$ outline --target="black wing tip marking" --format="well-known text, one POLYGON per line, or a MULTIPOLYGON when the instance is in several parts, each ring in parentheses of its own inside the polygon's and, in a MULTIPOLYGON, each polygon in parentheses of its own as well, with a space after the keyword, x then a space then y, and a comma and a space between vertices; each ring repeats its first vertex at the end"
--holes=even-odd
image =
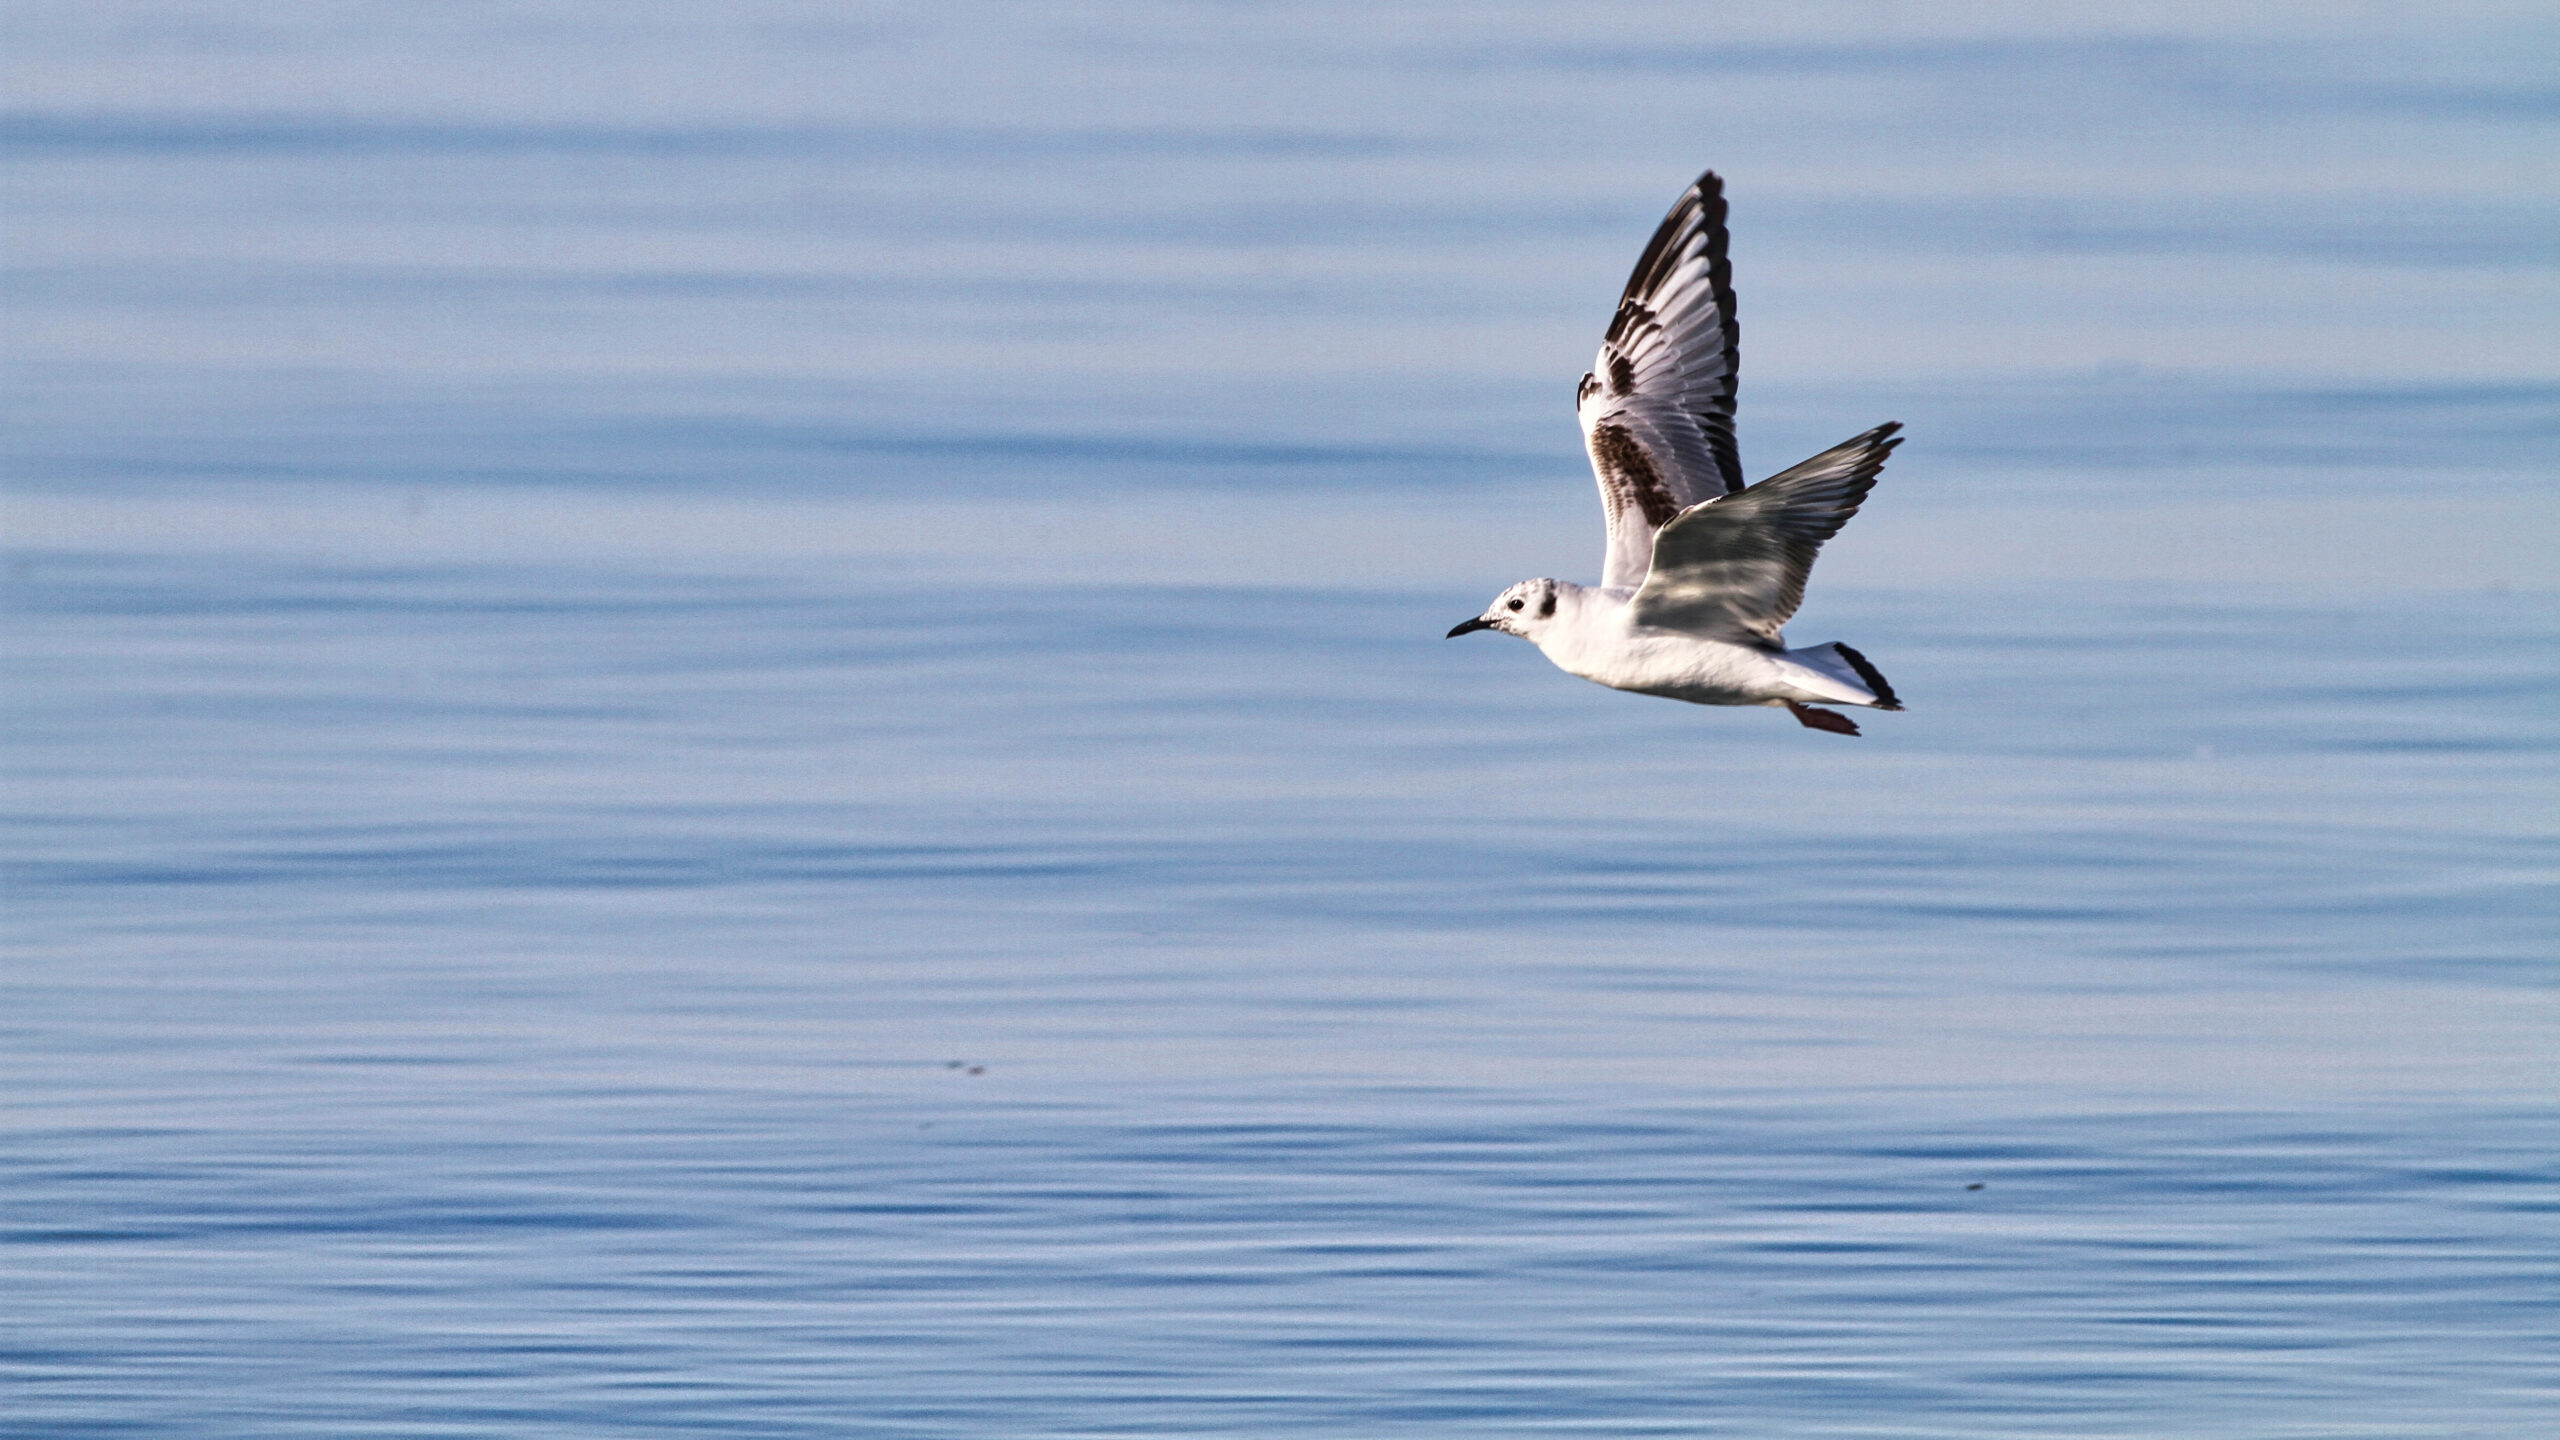
MULTIPOLYGON (((1902 427, 1900 422, 1887 422, 1823 453, 1827 456, 1855 450, 1856 457, 1836 481, 1844 488, 1837 521, 1843 525, 1857 510, 1874 487, 1886 462, 1903 438, 1896 434, 1902 427)), ((1824 538, 1839 527, 1836 523, 1824 538)))
POLYGON ((1622 292, 1621 305, 1605 338, 1614 341, 1622 336, 1631 310, 1650 316, 1650 298, 1678 263, 1690 235, 1702 235, 1709 266, 1709 279, 1729 348, 1738 337, 1729 252, 1728 207, 1719 177, 1710 169, 1684 193, 1664 217, 1637 260, 1622 292))
MULTIPOLYGON (((1779 498, 1763 519, 1790 572, 1777 597, 1765 635, 1771 647, 1776 649, 1778 629, 1801 605, 1804 585, 1821 548, 1856 515, 1875 486, 1885 460, 1901 441, 1893 434, 1902 426, 1890 421, 1762 482, 1760 487, 1776 487, 1771 498, 1798 485, 1811 487, 1791 498, 1779 498), (1790 481, 1795 471, 1846 452, 1856 452, 1845 471, 1790 481)), ((1851 662, 1879 697, 1879 709, 1900 708, 1885 680, 1859 657, 1851 662)), ((1730 496, 1702 502, 1688 513, 1740 503, 1730 496)))
MULTIPOLYGON (((1834 457, 1856 452, 1854 461, 1827 478, 1827 483, 1839 485, 1845 493, 1840 497, 1850 514, 1872 489, 1889 457, 1905 438, 1894 433, 1903 428, 1901 422, 1887 422, 1761 481, 1754 489, 1784 481, 1800 481, 1797 473, 1834 457)), ((1730 497, 1712 497, 1688 508, 1693 512, 1724 501, 1730 497)))
MULTIPOLYGON (((1640 300, 1649 295, 1676 261, 1687 235, 1703 232, 1719 302, 1730 300, 1728 206, 1720 177, 1711 169, 1702 173, 1671 207, 1635 263, 1621 297, 1625 300, 1640 300)), ((1729 330, 1732 322, 1729 309, 1725 319, 1729 330)))
POLYGON ((1864 449, 1852 471, 1852 475, 1860 485, 1861 496, 1874 485, 1890 455, 1904 440, 1897 432, 1902 429, 1901 422, 1887 422, 1853 439, 1847 444, 1862 445, 1864 449))
POLYGON ((1834 642, 1833 648, 1853 669, 1876 697, 1874 708, 1886 711, 1899 711, 1904 708, 1887 680, 1861 653, 1844 643, 1834 642))

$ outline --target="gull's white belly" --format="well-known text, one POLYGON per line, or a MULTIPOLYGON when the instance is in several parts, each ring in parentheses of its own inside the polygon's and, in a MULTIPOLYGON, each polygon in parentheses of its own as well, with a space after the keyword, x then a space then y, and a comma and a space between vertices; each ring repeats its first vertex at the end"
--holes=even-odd
POLYGON ((1571 655, 1550 654, 1562 668, 1607 687, 1713 705, 1767 705, 1795 695, 1797 687, 1788 683, 1784 666, 1766 651, 1683 635, 1625 635, 1618 645, 1573 647, 1571 655))
POLYGON ((1808 703, 1844 699, 1837 685, 1782 653, 1689 635, 1604 624, 1553 634, 1540 647, 1562 670, 1611 688, 1710 705, 1775 705, 1791 700, 1808 703))

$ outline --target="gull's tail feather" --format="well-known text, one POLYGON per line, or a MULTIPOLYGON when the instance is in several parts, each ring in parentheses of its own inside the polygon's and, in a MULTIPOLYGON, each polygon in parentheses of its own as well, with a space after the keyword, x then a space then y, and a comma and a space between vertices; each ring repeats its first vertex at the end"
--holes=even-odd
POLYGON ((1899 711, 1903 708, 1889 682, 1862 654, 1844 643, 1833 642, 1828 647, 1837 653, 1855 672, 1875 697, 1874 708, 1887 711, 1899 711))
POLYGON ((1801 679, 1818 682, 1808 686, 1823 700, 1898 712, 1903 708, 1888 680, 1860 653, 1845 644, 1832 642, 1783 652, 1783 658, 1801 668, 1801 679))

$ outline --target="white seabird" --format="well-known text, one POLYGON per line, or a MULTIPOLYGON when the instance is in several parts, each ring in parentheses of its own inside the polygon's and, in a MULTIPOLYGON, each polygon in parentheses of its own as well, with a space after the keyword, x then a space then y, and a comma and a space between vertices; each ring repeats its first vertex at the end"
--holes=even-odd
POLYGON ((1635 267, 1591 371, 1581 379, 1577 411, 1607 516, 1607 551, 1598 588, 1541 577, 1510 586, 1479 616, 1451 629, 1450 638, 1490 628, 1531 640, 1561 669, 1605 686, 1702 704, 1784 706, 1807 727, 1855 736, 1856 722, 1815 702, 1901 710, 1889 682, 1857 650, 1836 642, 1789 650, 1781 629, 1798 607, 1817 549, 1854 515, 1894 446, 1899 423, 1884 424, 1746 488, 1734 440, 1738 337, 1721 178, 1711 171, 1700 176, 1665 217, 1635 267))

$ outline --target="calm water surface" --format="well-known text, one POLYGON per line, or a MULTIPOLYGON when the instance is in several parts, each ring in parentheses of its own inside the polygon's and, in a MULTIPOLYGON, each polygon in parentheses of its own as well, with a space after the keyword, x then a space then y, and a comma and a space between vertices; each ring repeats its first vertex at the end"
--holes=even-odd
POLYGON ((437 13, 356 5, 276 11, 17 6, 8 140, 11 459, 0 681, 8 802, 0 1050, 8 1431, 30 1435, 885 1435, 2526 1436, 2560 1412, 2559 588, 2554 583, 2551 187, 2531 183, 2560 109, 2519 63, 2548 22, 2457 8, 2417 40, 2273 7, 2257 28, 2082 32, 2043 19, 1915 11, 1879 38, 1828 12, 1688 35, 1661 11, 1478 11, 1456 30, 1301 7, 859 21, 825 8, 437 13), (1852 638, 1911 701, 1857 741, 1583 686, 1513 643, 1438 637, 1513 578, 1585 572, 1598 539, 1565 399, 1626 259, 1678 184, 1709 160, 1735 175, 1754 473, 1893 415, 1916 435, 1821 571, 1793 639, 1852 638), (2365 295, 2403 314, 2376 347, 2365 295))

